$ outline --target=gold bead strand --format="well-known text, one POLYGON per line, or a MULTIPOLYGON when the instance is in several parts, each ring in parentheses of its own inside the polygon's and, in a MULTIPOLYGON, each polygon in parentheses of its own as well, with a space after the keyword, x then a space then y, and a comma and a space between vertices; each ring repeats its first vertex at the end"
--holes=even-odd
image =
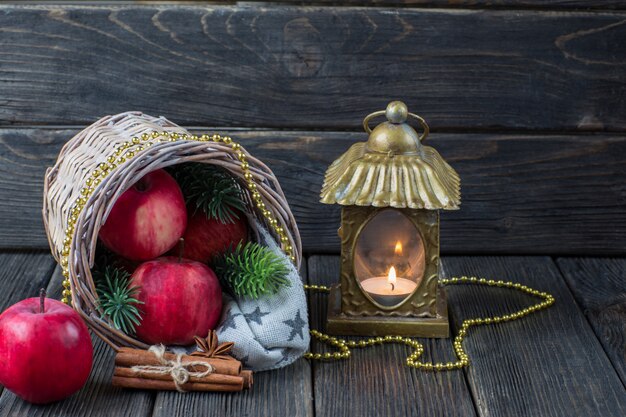
POLYGON ((155 144, 148 140, 152 139, 158 139, 162 141, 161 137, 167 138, 171 136, 168 132, 160 132, 154 131, 149 134, 145 133, 138 137, 136 136, 127 141, 122 142, 115 146, 113 153, 106 158, 106 162, 100 163, 88 176, 85 180, 85 186, 79 190, 79 196, 71 207, 62 248, 60 262, 63 278, 62 284, 63 288, 61 301, 67 305, 71 305, 71 286, 69 264, 73 236, 78 218, 84 207, 96 188, 102 181, 108 175, 120 165, 134 157, 142 151, 155 144))
MULTIPOLYGON (((318 360, 343 359, 351 356, 350 348, 362 348, 385 343, 399 343, 404 344, 414 349, 413 353, 406 358, 406 366, 427 371, 447 371, 461 369, 470 365, 469 357, 463 348, 463 342, 470 328, 474 326, 491 325, 518 319, 540 310, 547 308, 556 302, 554 298, 550 293, 539 291, 518 283, 489 280, 484 278, 468 277, 464 276, 460 278, 440 279, 439 282, 443 285, 452 285, 461 284, 495 286, 517 290, 526 294, 537 297, 544 301, 512 313, 497 316, 469 319, 463 321, 459 330, 453 341, 453 349, 458 361, 452 362, 430 363, 417 361, 424 351, 423 345, 418 340, 399 336, 386 336, 354 341, 347 341, 324 334, 316 330, 311 330, 311 335, 322 342, 334 347, 338 347, 340 351, 330 354, 315 354, 308 352, 303 356, 308 359, 318 360)), ((312 284, 303 286, 307 290, 323 292, 330 292, 330 287, 312 284)))
POLYGON ((328 345, 336 348, 339 350, 331 353, 329 352, 321 354, 308 352, 303 355, 303 358, 317 360, 329 360, 333 359, 335 360, 348 359, 351 355, 350 350, 346 344, 346 341, 320 332, 316 330, 310 330, 311 336, 328 345))
POLYGON ((214 135, 210 138, 216 142, 222 141, 224 144, 230 145, 240 163, 241 168, 245 182, 246 187, 251 194, 254 204, 265 219, 267 224, 273 229, 285 254, 288 256, 291 261, 295 263, 296 259, 294 253, 293 248, 289 243, 289 238, 283 227, 281 227, 278 220, 271 211, 267 209, 265 204, 259 191, 248 163, 246 154, 244 153, 240 144, 234 141, 228 136, 222 137, 218 135, 214 135))
POLYGON ((309 290, 314 291, 329 293, 330 292, 330 288, 326 286, 322 285, 309 284, 305 284, 304 287, 305 290, 309 290))

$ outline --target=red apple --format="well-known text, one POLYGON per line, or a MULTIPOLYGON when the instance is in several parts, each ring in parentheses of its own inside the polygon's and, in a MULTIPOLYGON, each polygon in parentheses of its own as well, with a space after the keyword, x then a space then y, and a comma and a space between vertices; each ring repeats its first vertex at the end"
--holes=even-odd
POLYGON ((195 335, 203 337, 216 326, 221 314, 222 304, 222 296, 218 278, 208 266, 191 260, 172 257, 163 257, 141 264, 132 275, 132 285, 140 287, 136 298, 143 303, 141 307, 143 312, 141 323, 136 329, 136 336, 148 344, 163 344, 186 345, 193 343, 195 335))
POLYGON ((42 290, 42 298, 30 298, 17 303, 7 309, 0 317, 0 383, 21 398, 32 403, 43 404, 61 400, 71 395, 82 387, 88 378, 92 366, 93 354, 91 339, 87 328, 78 313, 61 302, 48 298, 44 300, 45 294, 42 290))
POLYGON ((239 219, 236 219, 234 223, 223 223, 216 219, 210 218, 201 210, 199 210, 189 218, 188 225, 184 235, 185 245, 183 257, 205 263, 209 262, 217 255, 221 254, 230 247, 235 247, 238 243, 247 241, 247 223, 243 214, 238 213, 239 219))
POLYGON ((182 192, 173 177, 163 170, 157 170, 147 174, 119 197, 99 233, 99 237, 107 248, 119 255, 130 260, 139 261, 152 259, 165 253, 174 247, 184 232, 187 222, 186 207, 182 192))

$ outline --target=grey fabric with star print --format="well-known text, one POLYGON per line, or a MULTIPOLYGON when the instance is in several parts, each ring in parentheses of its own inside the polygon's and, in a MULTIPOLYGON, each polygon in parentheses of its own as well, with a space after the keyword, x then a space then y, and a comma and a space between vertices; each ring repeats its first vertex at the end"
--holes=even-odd
POLYGON ((301 279, 298 272, 265 229, 257 223, 261 242, 280 255, 290 267, 289 279, 292 285, 284 287, 276 294, 261 297, 256 300, 244 297, 234 298, 225 294, 223 314, 217 332, 220 342, 234 342, 233 356, 242 361, 246 368, 258 371, 274 369, 287 366, 302 356, 309 348, 309 330, 306 297, 301 279))

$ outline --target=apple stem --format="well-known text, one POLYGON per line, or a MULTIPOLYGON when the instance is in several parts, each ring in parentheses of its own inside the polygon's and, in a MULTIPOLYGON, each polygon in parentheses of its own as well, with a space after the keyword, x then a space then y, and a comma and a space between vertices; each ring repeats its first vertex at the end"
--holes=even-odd
POLYGON ((40 301, 40 313, 44 313, 45 311, 45 304, 46 290, 43 288, 41 288, 39 293, 40 301))
POLYGON ((181 263, 183 255, 185 243, 184 238, 180 238, 179 241, 180 245, 179 246, 178 259, 178 263, 181 263))

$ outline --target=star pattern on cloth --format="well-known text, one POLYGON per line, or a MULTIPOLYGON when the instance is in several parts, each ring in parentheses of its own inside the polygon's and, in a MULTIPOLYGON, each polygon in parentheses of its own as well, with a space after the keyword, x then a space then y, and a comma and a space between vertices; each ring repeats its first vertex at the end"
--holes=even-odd
POLYGON ((236 316, 240 316, 242 315, 238 313, 230 315, 227 315, 226 319, 221 323, 220 328, 221 331, 225 331, 229 328, 235 329, 236 331, 237 327, 235 321, 236 316))
POLYGON ((262 312, 260 308, 260 307, 257 306, 255 310, 253 312, 244 314, 244 318, 249 322, 254 322, 259 325, 262 325, 262 317, 263 317, 270 314, 269 312, 262 312))
POLYGON ((279 365, 284 362, 289 362, 290 358, 289 354, 288 356, 289 350, 288 348, 284 348, 280 350, 281 355, 281 359, 278 360, 275 364, 275 366, 279 365))
POLYGON ((291 332, 289 336, 288 341, 292 341, 297 334, 303 340, 303 329, 306 324, 306 322, 302 319, 300 314, 300 310, 298 310, 295 317, 291 320, 286 320, 282 322, 291 328, 291 332))

